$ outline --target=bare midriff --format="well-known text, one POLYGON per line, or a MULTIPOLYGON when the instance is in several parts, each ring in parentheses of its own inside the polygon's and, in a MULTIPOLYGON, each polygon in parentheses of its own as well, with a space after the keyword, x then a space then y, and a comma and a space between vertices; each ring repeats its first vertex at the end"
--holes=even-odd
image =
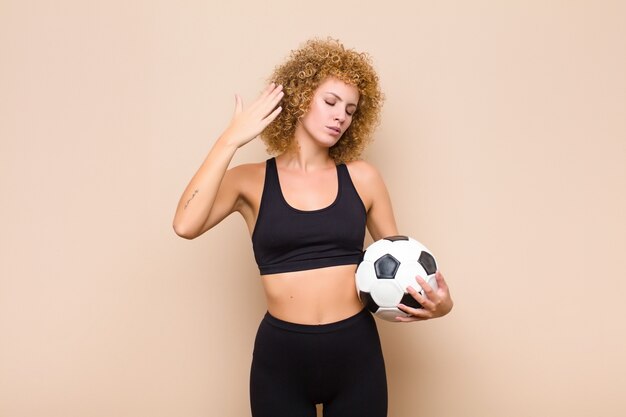
POLYGON ((261 276, 266 297, 268 311, 272 316, 285 321, 302 324, 323 324, 332 323, 355 315, 363 308, 357 295, 355 284, 355 277, 356 265, 343 265, 331 267, 261 276))

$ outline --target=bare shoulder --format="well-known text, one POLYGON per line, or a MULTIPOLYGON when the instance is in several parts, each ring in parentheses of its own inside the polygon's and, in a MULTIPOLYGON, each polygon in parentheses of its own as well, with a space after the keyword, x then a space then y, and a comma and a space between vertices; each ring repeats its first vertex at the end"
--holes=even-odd
POLYGON ((265 175, 265 161, 255 163, 247 163, 239 165, 229 169, 225 175, 225 179, 232 187, 236 188, 239 196, 240 197, 236 209, 243 212, 249 212, 244 214, 254 213, 258 207, 263 187, 265 175))
POLYGON ((376 178, 380 178, 380 174, 376 167, 370 163, 366 161, 362 160, 357 160, 346 163, 351 176, 354 181, 366 181, 371 180, 376 178))
POLYGON ((368 215, 367 227, 373 240, 378 240, 385 236, 397 235, 398 233, 390 197, 385 184, 379 171, 371 164, 367 162, 359 160, 347 164, 353 182, 366 208, 368 215))
POLYGON ((235 166, 229 169, 227 172, 228 175, 238 182, 253 181, 259 177, 263 178, 265 170, 265 162, 251 163, 247 163, 235 166))
POLYGON ((384 189, 385 187, 381 174, 375 166, 368 162, 363 160, 357 160, 346 163, 351 179, 367 210, 371 207, 376 195, 380 195, 381 188, 384 189))

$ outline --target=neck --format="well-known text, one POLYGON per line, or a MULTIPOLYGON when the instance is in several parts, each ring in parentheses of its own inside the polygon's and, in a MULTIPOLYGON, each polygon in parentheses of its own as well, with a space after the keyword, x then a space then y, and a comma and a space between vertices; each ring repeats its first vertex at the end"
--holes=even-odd
POLYGON ((311 171, 319 169, 323 169, 335 166, 335 161, 329 156, 329 148, 320 146, 311 140, 307 140, 303 135, 295 133, 291 148, 275 158, 280 162, 281 166, 302 171, 311 171))

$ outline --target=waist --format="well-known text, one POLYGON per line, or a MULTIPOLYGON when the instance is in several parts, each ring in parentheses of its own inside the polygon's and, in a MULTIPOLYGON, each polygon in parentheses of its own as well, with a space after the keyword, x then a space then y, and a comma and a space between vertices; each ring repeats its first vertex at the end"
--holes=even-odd
POLYGON ((356 291, 355 276, 356 265, 344 265, 277 274, 262 275, 262 280, 267 302, 268 311, 272 316, 288 322, 306 324, 319 324, 335 322, 358 313, 362 308, 356 291))
POLYGON ((365 308, 363 308, 355 314, 339 320, 315 325, 311 324, 303 324, 286 321, 275 317, 268 312, 264 316, 263 321, 275 327, 292 332, 303 333, 330 333, 353 325, 359 321, 366 320, 372 321, 371 313, 365 308))

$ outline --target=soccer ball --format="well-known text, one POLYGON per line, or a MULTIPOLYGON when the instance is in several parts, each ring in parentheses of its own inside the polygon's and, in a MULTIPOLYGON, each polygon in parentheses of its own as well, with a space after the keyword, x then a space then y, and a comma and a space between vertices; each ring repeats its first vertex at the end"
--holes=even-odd
POLYGON ((399 316, 407 316, 407 314, 397 308, 397 304, 401 303, 414 308, 423 307, 405 290, 410 285, 423 295, 424 291, 416 281, 415 276, 420 275, 433 289, 437 289, 435 274, 437 267, 434 257, 427 248, 415 239, 402 235, 383 238, 371 244, 365 251, 363 260, 358 266, 356 272, 356 287, 361 300, 374 315, 388 321, 398 321, 394 319, 399 316))

